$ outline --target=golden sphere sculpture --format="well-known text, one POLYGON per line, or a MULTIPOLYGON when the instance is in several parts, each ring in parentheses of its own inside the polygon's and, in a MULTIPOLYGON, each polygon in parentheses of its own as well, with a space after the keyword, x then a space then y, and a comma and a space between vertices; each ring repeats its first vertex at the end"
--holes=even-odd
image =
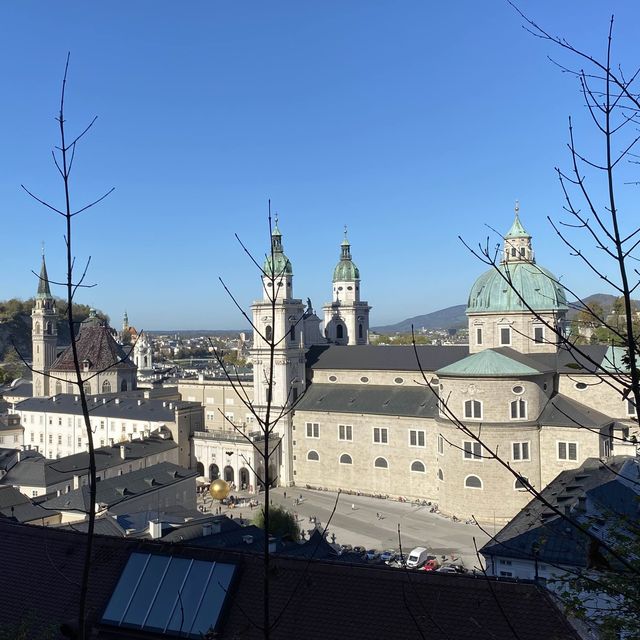
POLYGON ((209 491, 210 494, 213 499, 221 500, 227 497, 230 491, 229 484, 224 480, 219 478, 211 483, 209 491))

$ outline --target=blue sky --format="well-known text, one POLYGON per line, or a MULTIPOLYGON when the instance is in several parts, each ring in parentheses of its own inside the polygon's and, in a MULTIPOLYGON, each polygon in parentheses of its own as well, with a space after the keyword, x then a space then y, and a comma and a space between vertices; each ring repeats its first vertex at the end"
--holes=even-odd
MULTIPOLYGON (((77 132, 96 114, 99 119, 76 156, 72 201, 82 204, 113 186, 116 190, 105 202, 77 219, 74 239, 77 262, 92 258, 88 279, 98 286, 79 294, 78 300, 105 310, 117 327, 125 308, 138 329, 244 327, 244 323, 217 280, 221 275, 246 308, 260 293, 259 276, 234 239, 235 232, 259 258, 267 249, 267 200, 278 213, 286 251, 295 268, 294 294, 319 306, 328 301, 344 223, 348 225, 354 260, 361 270, 363 296, 372 304, 372 325, 384 324, 465 301, 472 283, 484 268, 457 240, 459 234, 472 243, 484 240, 492 227, 505 232, 512 222, 514 200, 520 199, 522 220, 534 237, 537 260, 563 278, 580 295, 606 290, 564 248, 551 230, 545 216, 560 217, 563 200, 553 167, 567 165, 567 117, 575 116, 586 152, 600 153, 599 140, 589 131, 576 81, 559 71, 545 56, 559 52, 523 31, 520 19, 506 2, 351 1, 189 2, 140 1, 44 3, 25 0, 0 7, 3 32, 0 66, 4 88, 0 109, 3 130, 0 187, 4 240, 0 260, 3 276, 0 298, 29 297, 35 290, 41 243, 45 241, 50 278, 64 277, 63 220, 40 207, 20 190, 21 182, 43 197, 61 203, 62 189, 49 155, 58 133, 54 122, 66 52, 71 51, 67 117, 70 132, 77 132)), ((616 46, 622 62, 634 61, 640 8, 635 2, 537 0, 519 5, 543 24, 587 50, 603 52, 610 13, 616 13, 616 46)), ((631 208, 638 193, 628 186, 621 202, 631 208)))

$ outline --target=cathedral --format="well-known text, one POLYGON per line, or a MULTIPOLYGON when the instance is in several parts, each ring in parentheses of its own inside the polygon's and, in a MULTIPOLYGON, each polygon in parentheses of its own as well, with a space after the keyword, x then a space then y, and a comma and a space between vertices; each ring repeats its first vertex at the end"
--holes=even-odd
POLYGON ((516 205, 515 220, 504 237, 499 263, 478 277, 470 289, 467 307, 469 346, 376 346, 368 344, 370 305, 362 300, 361 281, 346 234, 340 246, 340 258, 333 272, 331 301, 324 305, 324 329, 312 308, 294 295, 294 267, 284 252, 283 236, 276 222, 261 281, 262 297, 251 306, 255 332, 252 353, 253 387, 240 390, 226 381, 204 380, 179 382, 182 399, 201 402, 205 409, 205 431, 193 435, 194 455, 202 475, 227 479, 254 489, 259 480, 243 461, 252 445, 236 439, 238 430, 251 438, 261 438, 253 412, 263 417, 268 403, 272 414, 282 415, 275 426, 272 477, 282 484, 433 501, 444 514, 504 524, 531 499, 524 482, 542 489, 562 471, 580 466, 586 458, 635 453, 636 411, 615 387, 603 382, 601 371, 620 361, 619 349, 594 344, 582 348, 587 357, 576 363, 576 354, 559 346, 556 332, 564 332, 568 306, 564 289, 555 276, 536 262, 531 235, 525 230, 516 205), (273 359, 268 347, 274 341, 273 359))

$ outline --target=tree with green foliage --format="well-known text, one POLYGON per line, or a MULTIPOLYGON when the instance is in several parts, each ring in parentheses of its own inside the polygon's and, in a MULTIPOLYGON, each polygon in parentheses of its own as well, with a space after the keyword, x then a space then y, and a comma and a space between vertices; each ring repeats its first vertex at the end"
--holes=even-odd
MULTIPOLYGON (((295 517, 292 513, 280 506, 275 506, 271 505, 268 509, 268 531, 269 535, 289 538, 297 542, 300 538, 300 529, 295 517)), ((251 523, 263 530, 265 527, 265 518, 264 509, 259 509, 251 523)))

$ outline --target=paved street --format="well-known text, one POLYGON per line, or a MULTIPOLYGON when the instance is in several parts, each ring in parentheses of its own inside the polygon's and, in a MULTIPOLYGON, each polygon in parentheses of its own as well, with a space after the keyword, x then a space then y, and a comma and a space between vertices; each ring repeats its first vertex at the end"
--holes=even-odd
MULTIPOLYGON (((428 507, 369 497, 341 494, 335 514, 329 526, 329 541, 334 533, 338 544, 358 545, 379 550, 399 548, 398 527, 399 525, 403 551, 407 553, 417 546, 424 546, 434 555, 462 561, 468 569, 478 565, 473 541, 474 537, 478 548, 482 547, 489 537, 476 526, 454 521, 429 511, 428 507)), ((326 524, 335 503, 337 494, 332 492, 315 491, 291 487, 285 489, 280 487, 271 491, 272 504, 282 506, 297 514, 300 527, 306 530, 312 527, 309 517, 314 515, 322 526, 326 524), (297 506, 293 501, 301 496, 302 500, 297 506)), ((250 519, 253 515, 248 508, 229 510, 223 509, 223 513, 228 513, 238 517, 241 511, 245 519, 250 519)), ((487 532, 494 534, 491 526, 487 532)))

